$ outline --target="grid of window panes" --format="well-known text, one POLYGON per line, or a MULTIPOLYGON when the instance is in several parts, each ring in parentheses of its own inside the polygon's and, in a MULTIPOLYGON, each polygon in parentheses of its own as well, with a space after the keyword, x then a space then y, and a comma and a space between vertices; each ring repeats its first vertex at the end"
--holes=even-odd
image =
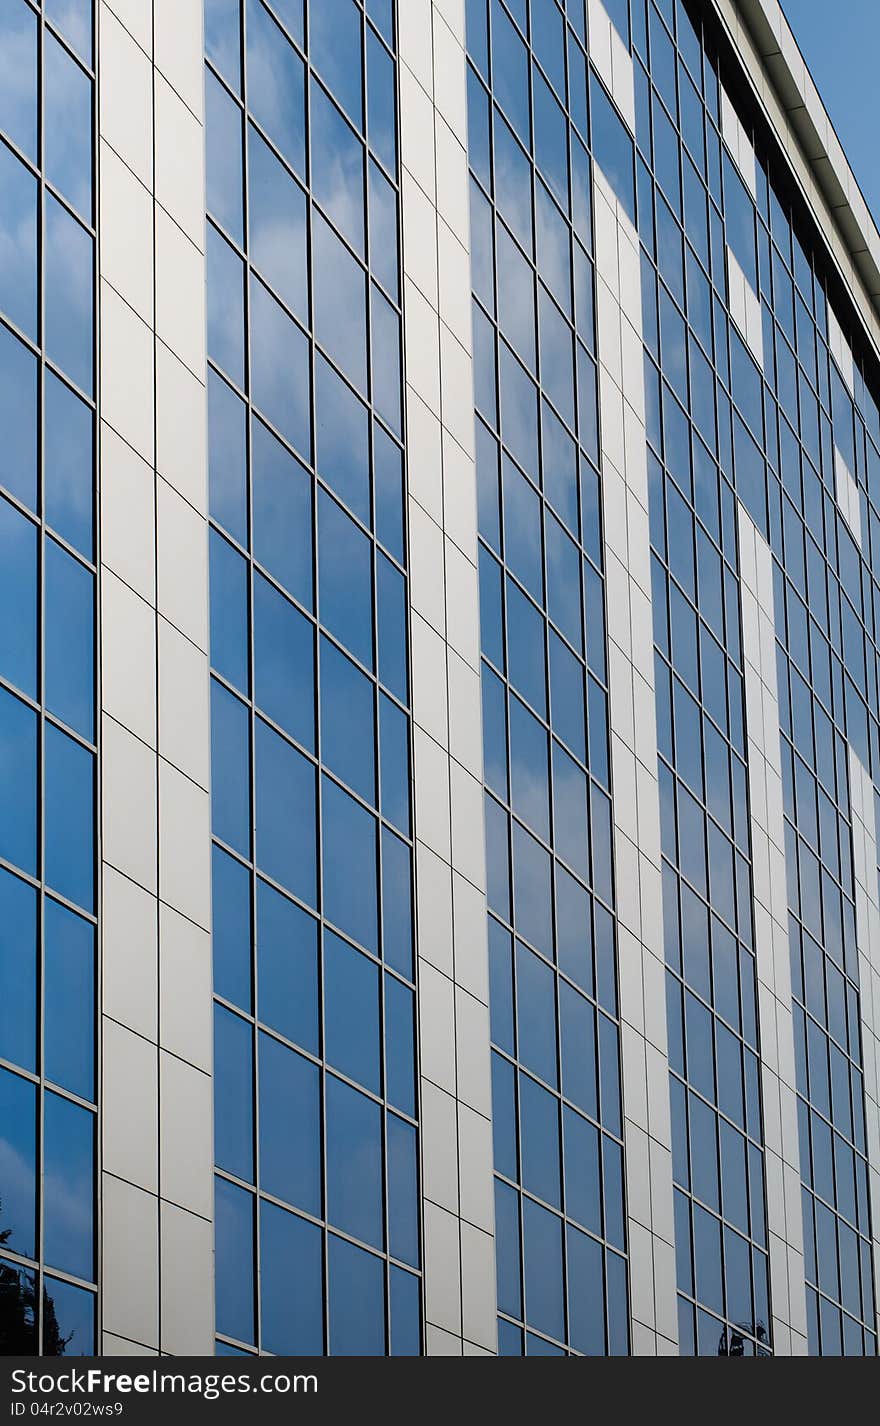
MULTIPOLYGON (((659 286, 646 282, 645 341, 662 369, 647 361, 650 439, 676 481, 652 481, 652 538, 668 540, 669 583, 657 562, 656 639, 695 691, 693 600, 700 610, 700 661, 704 665, 707 627, 723 618, 733 666, 717 655, 700 669, 703 735, 727 708, 736 852, 740 995, 737 1007, 729 955, 718 980, 714 935, 719 918, 727 919, 713 883, 712 830, 708 847, 712 991, 727 1027, 715 1022, 715 1071, 721 1108, 731 1089, 732 1028, 742 1030, 749 1174, 742 1176, 740 1147, 728 1163, 729 1106, 719 1124, 720 1204, 726 1219, 725 1178, 734 1177, 735 1225, 752 1231, 753 1322, 766 1321, 765 1225, 759 1164, 760 1104, 755 1046, 753 973, 748 974, 747 837, 737 599, 730 579, 737 565, 734 489, 773 548, 797 1078, 799 1096, 810 1351, 828 1354, 874 1352, 873 1315, 845 733, 867 763, 876 746, 876 676, 869 692, 864 635, 870 624, 870 576, 834 500, 834 438, 864 485, 866 461, 865 433, 828 355, 826 296, 760 152, 757 164, 757 206, 720 140, 717 69, 683 5, 634 6, 635 49, 651 73, 636 63, 640 239, 659 271, 659 286), (762 302, 764 377, 724 310, 726 244, 762 302), (688 404, 693 420, 690 465, 677 398, 688 404), (680 571, 682 547, 689 551, 686 575, 680 571), (724 560, 724 584, 717 577, 719 551, 724 560), (653 217, 650 165, 657 184, 653 217), (748 1178, 750 1223, 744 1216, 748 1178)), ((696 1280, 697 1320, 684 1308, 681 1343, 703 1353, 749 1350, 728 1298, 726 1333, 704 1315, 730 1287, 727 1226, 723 1231, 723 1273, 719 1275, 719 1237, 711 1230, 711 1302, 702 1289, 696 1202, 691 1224, 678 1196, 676 1222, 680 1287, 696 1280)), ((670 1052, 680 1054, 683 1020, 691 1165, 686 1160, 684 1088, 672 1076, 676 1183, 704 1199, 706 1150, 695 1137, 689 1010, 695 1019, 697 1071, 710 1083, 712 1045, 706 1013, 688 985, 683 1009, 677 989, 670 998, 670 1052)), ((689 765, 693 708, 685 690, 657 676, 660 749, 689 765), (680 703, 684 711, 683 738, 676 737, 680 703)), ((677 829, 668 795, 664 802, 665 851, 679 836, 679 861, 693 861, 695 802, 678 787, 677 829)), ((703 775, 707 800, 719 782, 707 742, 703 775)), ((701 912, 699 975, 710 985, 701 912)), ((738 1244, 737 1291, 745 1291, 746 1258, 738 1244)), ((682 906, 680 943, 685 981, 685 925, 682 906)), ((859 380, 862 408, 877 413, 859 380)), ((677 945, 679 927, 668 927, 667 944, 677 945)), ((664 898, 668 924, 677 898, 664 898)))
POLYGON ((754 1355, 770 1346, 769 1290, 744 715, 744 688, 737 561, 737 515, 730 459, 731 371, 734 404, 741 402, 740 373, 753 364, 725 311, 724 239, 732 243, 744 186, 720 145, 718 76, 683 7, 649 5, 633 17, 643 314, 648 402, 648 457, 664 914, 680 1348, 682 1354, 754 1355))
POLYGON ((95 870, 96 729, 95 725, 94 338, 94 130, 93 17, 91 0, 45 0, 41 9, 22 0, 6 0, 0 11, 0 601, 0 1111, 0 1355, 92 1355, 95 1341, 96 965, 95 870))
POLYGON ((405 557, 394 15, 391 0, 312 0, 306 16, 302 0, 209 0, 206 6, 212 723, 215 1041, 216 1297, 218 1352, 418 1354, 422 1342, 415 1074, 407 604, 405 557))
POLYGON ((880 569, 880 529, 875 502, 880 500, 880 414, 859 373, 854 404, 827 347, 828 313, 822 281, 773 187, 762 184, 758 213, 761 297, 772 304, 776 375, 774 397, 767 391, 769 539, 773 548, 790 940, 810 1351, 827 1355, 873 1355, 877 1351, 860 1026, 859 986, 847 741, 876 778, 880 775, 875 607, 880 569), (835 444, 858 482, 864 556, 835 502, 835 444))
POLYGON ((489 932, 499 1349, 502 1354, 626 1354, 629 1344, 608 729, 608 706, 600 493, 584 6, 568 4, 566 17, 556 0, 471 0, 467 9, 472 248, 486 824, 490 911, 489 932))

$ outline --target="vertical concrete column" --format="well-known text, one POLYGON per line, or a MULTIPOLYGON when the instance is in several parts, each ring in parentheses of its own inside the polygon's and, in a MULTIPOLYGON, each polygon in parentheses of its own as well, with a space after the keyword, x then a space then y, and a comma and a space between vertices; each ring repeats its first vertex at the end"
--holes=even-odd
POLYGON ((664 952, 662 942, 662 890, 652 609, 639 242, 633 225, 595 162, 593 189, 606 600, 608 634, 614 843, 617 895, 623 1103, 633 1353, 647 1355, 676 1353, 678 1344, 664 952))
MULTIPOLYGON (((856 900, 856 933, 859 963, 859 994, 864 1084, 866 1128, 875 1290, 880 1278, 880 891, 878 887, 878 855, 875 788, 870 773, 854 749, 849 747, 849 772, 856 900)), ((880 1313, 875 1302, 875 1323, 880 1326, 880 1313)))
POLYGON ((740 502, 738 514, 751 833, 765 1167, 773 1345, 777 1355, 804 1355, 807 1351, 804 1250, 787 899, 772 556, 769 546, 740 502))
POLYGON ((102 914, 103 918, 101 1248, 104 1353, 210 1354, 213 1350, 212 1109, 206 411, 202 3, 195 0, 99 0, 100 535, 102 712, 102 914))
POLYGON ((487 944, 471 318, 464 0, 408 0, 398 7, 409 533, 412 670, 425 1292, 428 1354, 494 1353, 497 1348, 487 944))

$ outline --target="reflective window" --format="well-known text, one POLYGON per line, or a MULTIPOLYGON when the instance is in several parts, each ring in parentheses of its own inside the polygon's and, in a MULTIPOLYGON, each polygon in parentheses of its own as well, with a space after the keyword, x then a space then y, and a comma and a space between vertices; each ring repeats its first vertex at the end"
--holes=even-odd
MULTIPOLYGON (((476 228, 474 278, 481 614, 483 718, 489 908, 499 1342, 502 1355, 628 1351, 628 1325, 619 1090, 614 895, 608 796, 608 714, 602 545, 599 540, 595 344, 586 117, 588 102, 583 6, 559 7, 554 0, 471 0, 467 7, 472 228, 476 228), (580 274, 577 312, 573 307, 572 270, 580 274), (491 81, 491 105, 484 96, 481 77, 491 81)), ((594 117, 593 153, 624 174, 627 149, 632 188, 633 147, 607 97, 610 118, 594 117)))
POLYGON ((47 0, 39 12, 25 0, 13 0, 0 15, 0 421, 3 431, 0 477, 0 585, 6 612, 0 637, 0 854, 5 864, 0 876, 0 1055, 7 1067, 0 1078, 4 1173, 0 1197, 0 1239, 10 1258, 0 1263, 0 1332, 5 1350, 47 1355, 91 1355, 95 1345, 95 1252, 96 948, 95 895, 96 661, 94 513, 94 90, 91 0, 47 0))
MULTIPOLYGON (((208 0, 205 17, 208 181, 209 494, 211 523, 212 773, 217 1211, 217 1352, 414 1354, 422 1347, 416 1107, 408 628, 402 392, 394 4, 382 0, 208 0)), ((31 645, 20 630, 6 653, 23 680, 31 645)), ((29 552, 19 540, 17 561, 29 568, 29 552)))

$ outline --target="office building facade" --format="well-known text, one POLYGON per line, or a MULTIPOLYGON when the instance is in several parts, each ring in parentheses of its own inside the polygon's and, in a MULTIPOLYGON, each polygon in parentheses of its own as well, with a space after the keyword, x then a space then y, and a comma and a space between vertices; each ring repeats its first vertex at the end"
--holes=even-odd
POLYGON ((880 853, 880 238, 776 0, 5 0, 0 21, 0 770, 0 1351, 52 1355, 876 1355, 880 1150, 880 853))

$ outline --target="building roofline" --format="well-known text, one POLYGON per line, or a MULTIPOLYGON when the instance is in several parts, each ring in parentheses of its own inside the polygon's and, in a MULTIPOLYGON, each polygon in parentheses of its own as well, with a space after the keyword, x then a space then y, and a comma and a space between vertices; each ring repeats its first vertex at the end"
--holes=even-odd
POLYGON ((880 358, 880 234, 778 0, 713 0, 713 4, 792 168, 841 273, 853 303, 872 340, 875 357, 880 358))

